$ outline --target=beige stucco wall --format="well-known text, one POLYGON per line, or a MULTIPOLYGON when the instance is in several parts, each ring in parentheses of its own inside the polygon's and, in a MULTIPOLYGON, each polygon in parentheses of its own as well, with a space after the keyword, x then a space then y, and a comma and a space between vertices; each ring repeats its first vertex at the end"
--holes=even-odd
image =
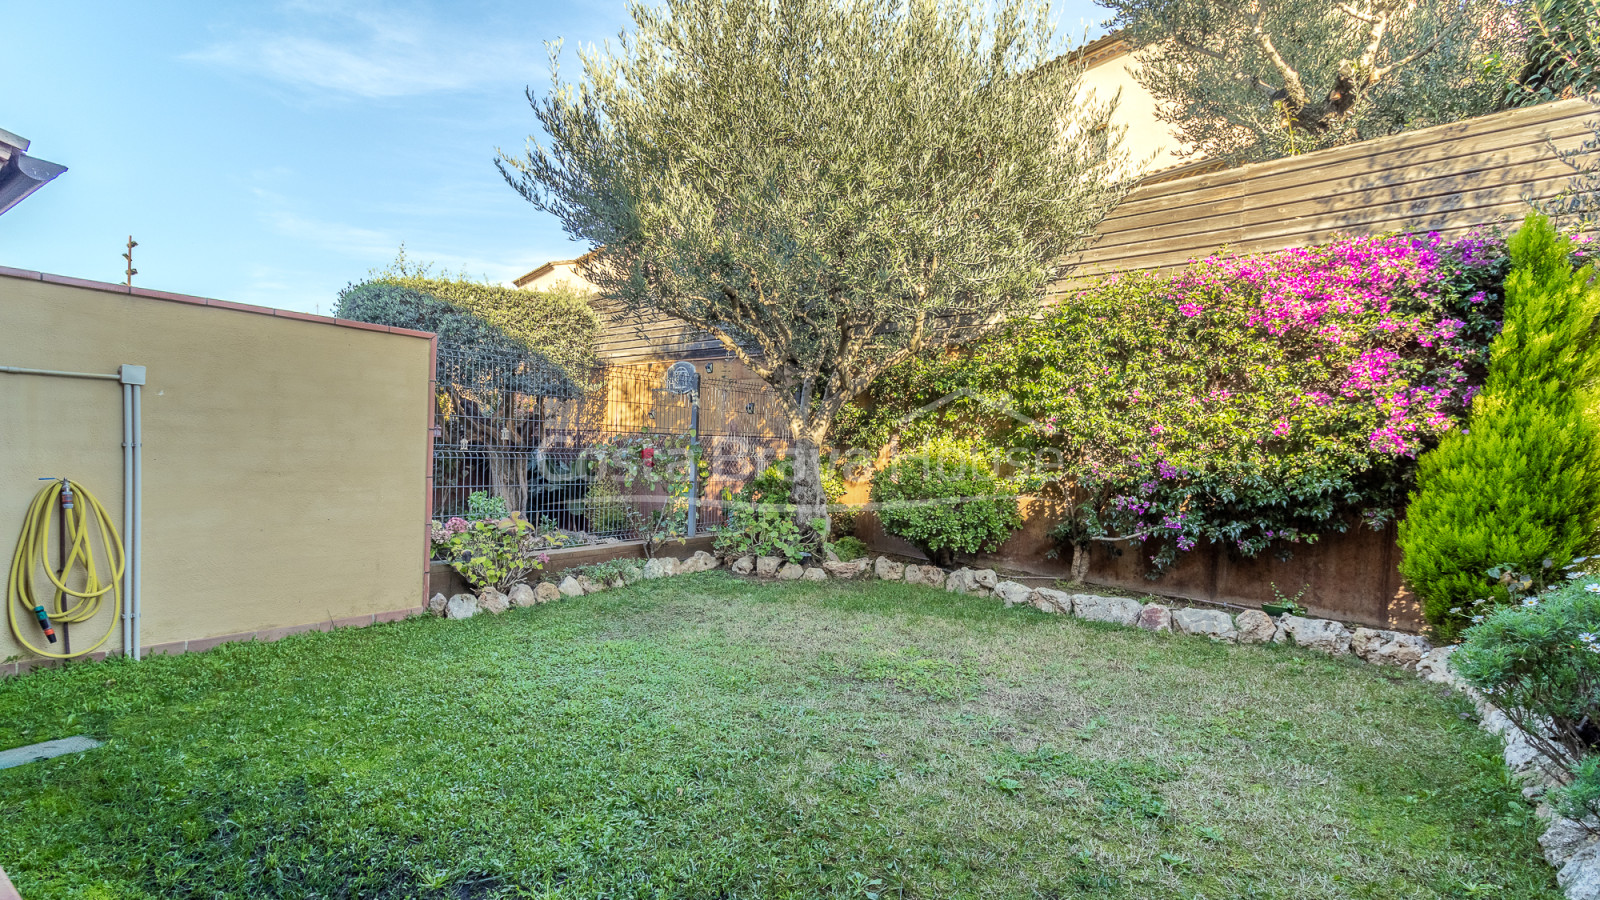
MULTIPOLYGON (((423 338, 0 275, 0 365, 112 373, 123 363, 148 366, 143 406, 144 479, 142 644, 150 645, 340 619, 419 606, 422 591, 430 387, 430 341, 423 338)), ((24 511, 46 475, 72 477, 96 494, 122 529, 121 388, 115 383, 0 373, 0 556, 9 568, 24 511)), ((75 648, 98 636, 110 621, 108 604, 98 621, 72 628, 75 648)), ((0 662, 20 654, 8 627, 0 626, 0 662)), ((106 649, 121 651, 119 634, 114 633, 106 649)))
POLYGON ((576 262, 558 262, 548 271, 532 277, 518 286, 527 290, 545 290, 560 284, 566 284, 582 290, 595 291, 596 286, 577 272, 576 262))
POLYGON ((1091 62, 1082 77, 1080 88, 1102 103, 1118 96, 1118 104, 1111 117, 1113 124, 1124 128, 1124 145, 1129 151, 1132 163, 1143 164, 1143 173, 1154 172, 1185 161, 1178 154, 1187 148, 1173 134, 1172 125, 1158 118, 1156 99, 1133 77, 1139 62, 1127 53, 1116 53, 1091 62))

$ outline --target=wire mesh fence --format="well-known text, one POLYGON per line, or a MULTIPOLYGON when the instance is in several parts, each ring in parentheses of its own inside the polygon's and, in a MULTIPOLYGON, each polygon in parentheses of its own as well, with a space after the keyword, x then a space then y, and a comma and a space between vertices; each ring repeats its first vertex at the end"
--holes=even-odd
POLYGON ((549 538, 550 546, 573 546, 639 538, 653 514, 687 501, 690 534, 715 530, 725 522, 725 501, 787 449, 786 430, 773 394, 763 387, 729 380, 704 380, 681 371, 669 379, 665 367, 605 365, 574 375, 543 360, 440 347, 437 366, 433 517, 438 522, 506 517, 516 512, 549 538), (687 497, 669 497, 666 489, 646 487, 616 467, 619 448, 642 454, 646 465, 670 463, 673 457, 687 457, 690 448, 705 464, 697 467, 687 497))

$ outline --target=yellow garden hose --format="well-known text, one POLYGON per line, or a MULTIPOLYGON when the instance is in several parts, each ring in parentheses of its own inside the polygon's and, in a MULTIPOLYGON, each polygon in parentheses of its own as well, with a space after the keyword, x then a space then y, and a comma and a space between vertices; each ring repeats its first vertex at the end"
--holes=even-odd
POLYGON ((28 508, 9 573, 7 605, 10 628, 21 646, 46 658, 63 659, 92 653, 106 643, 116 626, 123 598, 121 583, 126 563, 125 548, 103 505, 78 483, 64 479, 53 482, 38 493, 28 508), (68 652, 55 652, 32 643, 27 635, 53 637, 52 623, 72 624, 87 622, 100 612, 106 594, 113 596, 112 616, 104 635, 91 645, 68 652), (49 547, 53 508, 59 510, 65 521, 66 543, 70 549, 61 572, 52 564, 49 547), (92 511, 108 560, 111 577, 104 581, 95 554, 88 520, 92 511), (34 573, 42 568, 56 589, 49 603, 37 599, 34 573), (72 570, 80 564, 85 574, 81 591, 68 587, 72 570), (63 505, 64 493, 70 505, 63 505))

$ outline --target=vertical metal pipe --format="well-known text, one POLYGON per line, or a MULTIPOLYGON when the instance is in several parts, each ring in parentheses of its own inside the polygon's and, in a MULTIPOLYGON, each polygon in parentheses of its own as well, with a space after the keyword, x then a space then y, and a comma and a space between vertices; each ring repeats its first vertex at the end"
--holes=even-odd
MULTIPOLYGON (((69 510, 58 500, 56 512, 58 516, 58 541, 57 568, 62 585, 68 583, 67 563, 68 559, 67 543, 69 510)), ((59 626, 62 639, 62 653, 71 654, 70 629, 68 623, 60 621, 59 626)), ((58 589, 56 606, 57 612, 63 612, 71 602, 71 596, 58 589)), ((62 483, 63 492, 69 492, 68 484, 62 483)))
POLYGON ((132 528, 133 546, 129 563, 133 570, 132 579, 132 591, 133 659, 141 659, 141 643, 142 511, 142 460, 141 385, 134 385, 132 398, 133 428, 133 524, 132 528))
POLYGON ((693 537, 697 535, 699 496, 699 469, 697 456, 699 443, 698 439, 700 404, 699 376, 697 372, 695 376, 696 384, 690 395, 690 433, 689 462, 691 466, 691 481, 687 515, 686 536, 693 537))
POLYGON ((124 548, 124 569, 121 588, 122 608, 121 612, 122 642, 121 646, 124 656, 134 656, 132 633, 132 584, 133 568, 130 557, 134 517, 133 462, 133 437, 132 385, 124 383, 122 387, 123 415, 123 448, 124 478, 123 483, 124 515, 122 534, 128 543, 124 548))

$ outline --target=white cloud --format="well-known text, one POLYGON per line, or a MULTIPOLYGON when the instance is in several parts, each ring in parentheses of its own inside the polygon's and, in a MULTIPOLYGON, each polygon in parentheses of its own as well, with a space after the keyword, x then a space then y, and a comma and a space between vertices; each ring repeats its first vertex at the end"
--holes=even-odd
POLYGON ((372 268, 382 268, 393 260, 402 242, 406 242, 406 256, 415 263, 431 263, 433 273, 452 278, 461 274, 473 280, 485 279, 506 285, 548 258, 562 258, 563 248, 534 262, 495 260, 476 255, 451 252, 426 240, 419 242, 398 232, 369 228, 321 219, 293 211, 284 197, 256 189, 256 196, 265 203, 260 216, 272 231, 293 241, 351 258, 357 264, 351 268, 351 277, 359 277, 372 268))
POLYGON ((283 236, 350 256, 366 258, 384 254, 393 255, 401 241, 386 232, 339 223, 319 220, 281 209, 264 211, 263 217, 272 229, 283 236))
POLYGON ((186 55, 187 59, 266 78, 312 94, 369 99, 383 99, 431 93, 463 91, 490 84, 524 84, 541 74, 546 56, 540 44, 465 33, 427 16, 350 6, 293 4, 283 8, 285 23, 274 29, 241 29, 238 34, 186 55))

